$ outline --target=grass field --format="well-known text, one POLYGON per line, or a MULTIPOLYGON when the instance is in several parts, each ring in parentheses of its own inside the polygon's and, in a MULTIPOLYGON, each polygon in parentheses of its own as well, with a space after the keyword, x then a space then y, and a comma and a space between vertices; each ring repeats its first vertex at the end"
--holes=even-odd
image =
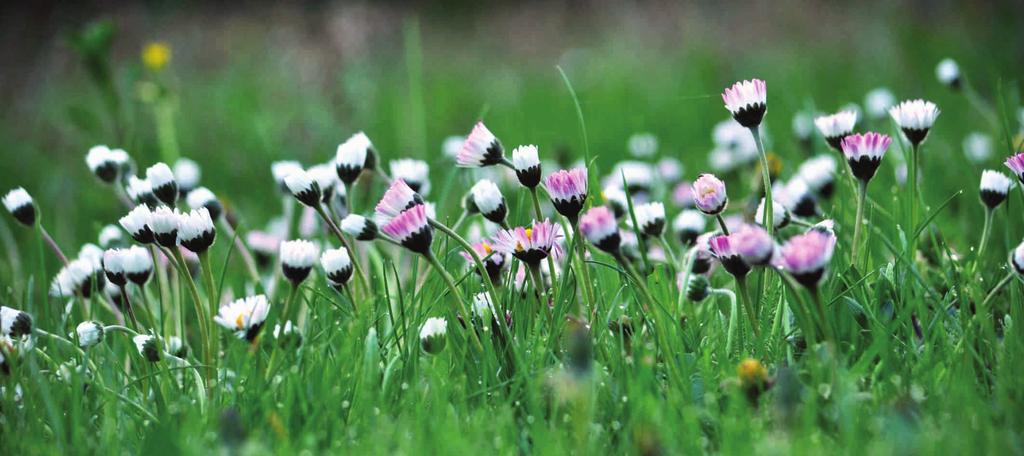
MULTIPOLYGON (((500 229, 471 214, 462 222, 464 197, 481 177, 497 181, 513 228, 537 219, 531 193, 507 170, 459 168, 443 147, 450 135, 467 135, 480 119, 502 142, 508 159, 516 146, 536 143, 545 175, 583 165, 589 172, 588 209, 610 203, 609 187, 621 186, 620 161, 678 159, 683 171, 678 179, 658 170, 616 224, 629 239, 643 200, 665 202, 667 249, 657 237, 641 236, 634 254, 621 261, 587 241, 585 269, 569 228, 554 280, 515 277, 520 261, 511 256, 495 285, 494 306, 508 318, 469 317, 476 295, 490 291, 454 237, 432 228, 436 261, 382 241, 362 242, 346 236, 359 266, 346 287, 330 288, 318 256, 309 278, 293 288, 283 276, 275 248, 253 281, 235 241, 220 222, 212 248, 182 274, 164 260, 144 287, 127 286, 139 325, 109 308, 107 292, 54 298, 49 287, 63 264, 34 228, 0 217, 0 305, 31 314, 34 335, 0 339, 0 448, 3 454, 351 453, 728 454, 1016 454, 1024 452, 1024 337, 1024 281, 1007 260, 1024 235, 1020 223, 1024 192, 1014 187, 988 223, 978 190, 982 171, 991 168, 1019 181, 1002 162, 1021 149, 1019 16, 1012 6, 874 5, 874 11, 824 6, 816 17, 804 2, 783 2, 777 9, 729 7, 725 11, 625 8, 618 14, 589 12, 576 24, 571 7, 541 17, 535 5, 519 16, 500 6, 494 14, 343 10, 340 30, 387 29, 382 40, 337 48, 319 27, 302 34, 303 21, 261 29, 261 20, 197 20, 184 13, 167 13, 156 33, 144 33, 136 15, 116 16, 112 26, 83 20, 67 26, 24 76, 6 75, 0 124, 1 191, 23 186, 33 197, 39 221, 70 259, 129 211, 115 187, 98 180, 86 165, 85 154, 98 143, 127 150, 141 178, 153 164, 187 156, 202 168, 200 184, 215 192, 243 242, 254 231, 314 240, 320 249, 343 247, 334 232, 273 179, 272 162, 297 159, 304 167, 335 162, 336 147, 361 130, 371 138, 383 172, 399 157, 426 160, 436 219, 472 241, 500 229), (835 251, 817 291, 792 283, 792 271, 758 266, 740 283, 714 260, 707 298, 695 300, 676 281, 695 253, 673 233, 675 185, 710 172, 723 179, 729 195, 725 218, 750 221, 763 189, 758 161, 712 160, 715 126, 730 118, 720 93, 734 82, 754 78, 767 81, 767 111, 762 129, 777 183, 794 181, 801 163, 816 154, 835 158, 834 196, 817 198, 817 212, 773 233, 780 245, 825 219, 834 220, 835 251), (859 104, 858 132, 875 131, 894 138, 867 190, 862 231, 854 248, 858 190, 844 160, 817 131, 801 140, 793 116, 830 113, 859 104), (890 116, 873 117, 864 101, 868 91, 887 86, 897 101, 925 98, 942 110, 920 150, 916 186, 897 176, 912 151, 890 116), (269 317, 252 342, 210 321, 219 305, 260 293, 269 297, 269 317), (424 350, 420 329, 431 316, 447 319, 446 344, 436 355, 424 350), (964 82, 955 90, 936 80, 936 64, 946 56, 957 60, 964 82), (158 362, 148 362, 131 338, 136 331, 164 338, 158 362), (90 319, 108 327, 101 342, 83 349, 75 327, 90 319), (627 142, 636 133, 653 133, 659 144, 651 157, 632 157, 627 142), (988 156, 969 158, 963 140, 975 131, 991 138, 988 156), (277 338, 273 330, 287 308, 301 337, 277 338), (169 45, 169 62, 154 47, 140 57, 151 40, 169 45), (167 341, 181 335, 189 348, 181 357, 167 341), (745 311, 743 289, 752 296, 755 319, 745 311), (103 33, 117 29, 107 49, 103 33)), ((383 178, 365 171, 337 209, 369 216, 389 185, 383 178)), ((538 191, 544 217, 569 227, 548 198, 551 188, 538 191)), ((705 232, 720 229, 714 217, 707 217, 705 232)))

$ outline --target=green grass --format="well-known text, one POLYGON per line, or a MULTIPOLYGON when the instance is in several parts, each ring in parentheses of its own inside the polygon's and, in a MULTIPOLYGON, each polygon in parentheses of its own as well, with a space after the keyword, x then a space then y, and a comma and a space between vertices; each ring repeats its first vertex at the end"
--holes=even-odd
MULTIPOLYGON (((221 447, 255 453, 637 453, 985 453, 1020 453, 1024 416, 1022 283, 1015 276, 983 307, 987 293, 1011 271, 1004 260, 1024 234, 1019 224, 1022 199, 1016 190, 995 215, 992 237, 975 273, 970 273, 984 213, 976 195, 982 168, 998 169, 1011 149, 1002 130, 986 123, 963 96, 935 83, 932 69, 941 57, 952 55, 993 106, 1004 106, 1011 134, 1016 134, 1017 80, 1013 52, 995 53, 1000 27, 937 32, 893 19, 886 43, 785 41, 734 55, 703 39, 670 51, 610 40, 576 53, 521 62, 494 57, 492 42, 457 51, 419 36, 420 23, 406 22, 402 49, 348 61, 319 84, 307 84, 278 54, 266 59, 258 42, 207 69, 185 56, 160 75, 179 102, 176 120, 181 153, 203 165, 202 183, 220 196, 241 221, 241 232, 261 228, 282 209, 268 166, 276 159, 298 159, 306 166, 331 160, 337 144, 359 129, 370 135, 384 160, 408 156, 428 160, 440 219, 454 220, 475 173, 455 168, 439 151, 446 136, 466 133, 481 115, 506 146, 537 143, 543 156, 566 166, 589 154, 593 182, 626 156, 625 139, 636 131, 652 131, 661 139, 660 154, 683 160, 687 180, 706 170, 712 126, 727 116, 718 93, 735 80, 758 76, 769 82, 768 148, 783 159, 786 180, 805 156, 790 130, 793 113, 811 105, 828 112, 883 84, 902 98, 927 97, 944 110, 922 153, 922 256, 908 259, 907 192, 893 178, 898 146, 894 145, 869 189, 863 269, 848 267, 856 195, 838 179, 838 193, 821 209, 837 222, 838 247, 820 294, 841 343, 798 349, 780 339, 757 343, 747 321, 741 318, 732 352, 727 351, 729 299, 721 294, 676 308, 676 282, 664 265, 656 265, 646 280, 656 303, 647 302, 609 256, 593 250, 589 266, 597 308, 587 310, 590 333, 561 318, 549 319, 533 297, 500 287, 500 304, 513 312, 512 355, 503 357, 489 328, 479 330, 485 351, 477 353, 452 315, 457 306, 440 277, 410 253, 360 244, 375 290, 355 301, 327 287, 318 266, 299 294, 306 312, 301 349, 280 351, 281 369, 268 377, 272 321, 256 350, 217 327, 223 381, 210 390, 203 413, 190 370, 143 362, 129 338, 115 332, 84 354, 43 336, 0 382, 0 446, 4 453, 206 453, 221 447), (739 385, 736 366, 749 355, 762 361, 775 384, 753 403, 739 385), (438 356, 419 350, 419 326, 430 316, 449 316, 448 347, 438 356), (996 139, 993 156, 984 166, 967 162, 959 146, 965 133, 984 130, 996 139), (68 361, 92 367, 87 375, 54 375, 68 361), (632 340, 606 328, 625 317, 633 324, 632 340), (555 64, 575 90, 576 104, 555 64)), ((89 174, 83 155, 95 143, 123 146, 143 168, 160 159, 150 108, 134 97, 137 80, 149 78, 131 59, 117 59, 117 82, 125 101, 123 138, 118 141, 103 103, 83 70, 55 79, 18 110, 0 116, 0 149, 5 187, 24 186, 34 195, 45 225, 70 256, 125 212, 110 191, 89 174)), ((6 259, 0 262, 2 304, 32 312, 37 328, 63 335, 87 318, 113 322, 98 303, 74 302, 66 322, 55 315, 67 303, 38 293, 60 265, 48 251, 41 267, 35 234, 5 217, 0 227, 6 259)), ((810 301, 810 294, 785 289, 774 274, 754 273, 747 282, 759 302, 762 333, 794 329, 775 309, 810 301)), ((222 231, 211 253, 215 276, 226 294, 244 297, 246 274, 222 231)), ((449 239, 436 232, 434 249, 468 296, 483 291, 449 239)), ((575 314, 582 297, 575 275, 566 272, 553 292, 556 315, 575 314)), ((726 176, 733 213, 741 212, 759 175, 748 169, 726 176)), ((528 223, 533 214, 528 192, 504 186, 513 225, 528 223)), ((358 210, 370 209, 385 187, 377 180, 354 189, 358 210)), ((185 307, 190 338, 197 334, 191 301, 180 283, 168 296, 185 307)), ((713 287, 735 290, 734 279, 719 270, 712 278, 713 287)), ((281 286, 271 304, 283 306, 288 287, 281 286)), ((198 362, 198 341, 191 339, 189 361, 198 362)), ((867 126, 892 134, 888 121, 867 126)), ((336 245, 327 232, 317 231, 316 239, 336 245)), ((783 239, 801 231, 787 227, 783 239)))

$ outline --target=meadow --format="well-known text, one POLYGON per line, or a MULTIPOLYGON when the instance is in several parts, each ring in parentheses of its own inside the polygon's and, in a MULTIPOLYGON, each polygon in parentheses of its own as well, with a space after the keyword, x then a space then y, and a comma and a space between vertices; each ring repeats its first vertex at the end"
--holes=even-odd
MULTIPOLYGON (((490 24, 477 16, 363 16, 393 30, 388 43, 341 53, 299 41, 301 33, 241 28, 240 36, 176 26, 144 34, 127 19, 83 21, 66 30, 49 70, 10 93, 0 123, 4 215, 0 220, 0 448, 4 454, 262 454, 266 453, 553 454, 927 454, 1024 452, 1024 336, 1024 252, 1023 247, 1024 113, 1020 102, 1018 21, 994 8, 961 15, 954 6, 922 18, 907 17, 913 6, 877 6, 885 15, 842 10, 848 18, 771 18, 747 31, 635 13, 603 31, 580 35, 592 22, 565 31, 546 21, 528 30, 513 17, 490 24), (451 31, 460 19, 472 39, 451 31)), ((723 18, 699 16, 731 24, 749 17, 732 10, 723 18)))

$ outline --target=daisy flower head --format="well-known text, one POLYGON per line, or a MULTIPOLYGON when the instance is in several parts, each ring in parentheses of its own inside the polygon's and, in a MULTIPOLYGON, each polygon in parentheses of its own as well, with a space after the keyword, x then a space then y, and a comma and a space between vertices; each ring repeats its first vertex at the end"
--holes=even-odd
POLYGON ((835 189, 835 184, 836 162, 832 156, 822 154, 809 159, 803 162, 799 167, 797 172, 797 176, 806 182, 813 192, 826 199, 831 197, 835 189))
POLYGON ((657 202, 651 202, 638 205, 634 207, 634 213, 641 233, 647 236, 655 237, 659 237, 663 234, 666 222, 665 210, 663 203, 657 202))
POLYGON ((176 209, 172 209, 166 206, 158 206, 151 214, 149 225, 152 231, 156 243, 163 247, 170 248, 174 248, 178 245, 179 239, 178 234, 181 217, 181 213, 176 209))
POLYGON ((1019 274, 1024 275, 1024 242, 1020 243, 1010 254, 1009 262, 1019 274))
POLYGON ((2 199, 4 206, 18 222, 28 227, 34 226, 37 216, 37 212, 32 197, 24 188, 18 187, 8 192, 2 199))
POLYGON ((895 97, 889 89, 881 87, 872 90, 866 94, 864 104, 867 113, 874 119, 882 119, 888 114, 888 110, 896 103, 895 97))
POLYGON ((402 212, 380 227, 380 230, 411 251, 424 255, 429 255, 433 237, 433 231, 429 224, 426 205, 418 204, 402 212))
POLYGON ((842 143, 842 150, 847 160, 853 175, 863 182, 868 182, 874 175, 891 142, 891 138, 887 135, 871 132, 863 134, 853 134, 844 139, 842 143))
POLYGON ((417 205, 422 205, 424 201, 421 196, 411 189, 404 180, 396 179, 391 184, 375 208, 375 217, 377 225, 384 226, 393 218, 397 216, 404 211, 409 209, 417 205))
POLYGON ((938 63, 935 70, 937 80, 944 85, 954 89, 960 89, 962 82, 962 75, 958 64, 952 58, 945 58, 938 63))
POLYGON ((760 125, 766 112, 766 84, 763 80, 753 79, 738 82, 725 89, 722 96, 726 108, 740 125, 747 128, 754 128, 760 125))
POLYGON ((424 160, 408 159, 398 159, 390 161, 389 165, 392 179, 403 179, 409 187, 415 192, 421 195, 427 195, 430 189, 429 170, 429 166, 424 160))
POLYGON ((730 235, 730 243, 746 264, 753 266, 764 266, 769 264, 774 253, 775 247, 774 241, 764 228, 758 225, 752 225, 748 224, 743 226, 734 233, 730 235))
POLYGON ((202 175, 201 169, 195 161, 188 158, 179 158, 174 164, 172 169, 174 178, 176 182, 181 195, 187 194, 198 186, 202 175))
POLYGON ((580 167, 567 170, 560 170, 548 176, 545 183, 553 204, 556 210, 571 221, 575 222, 583 208, 588 192, 587 169, 580 167))
POLYGON ((85 349, 92 347, 102 342, 104 334, 104 327, 101 323, 94 321, 85 321, 76 326, 76 334, 79 347, 85 349))
POLYGON ((187 213, 183 213, 179 219, 179 236, 181 245, 193 252, 199 254, 206 252, 214 243, 216 232, 215 226, 212 217, 207 209, 204 207, 199 209, 194 209, 187 213))
POLYGON ((1006 167, 1012 171, 1013 175, 1017 177, 1020 182, 1024 184, 1024 150, 1007 158, 1004 163, 1006 167))
POLYGON ((86 163, 92 173, 98 177, 104 183, 111 184, 115 182, 120 176, 129 159, 128 155, 122 150, 118 149, 112 150, 108 147, 104 145, 99 145, 91 147, 86 155, 86 163))
POLYGON ((701 174, 692 185, 691 192, 693 196, 695 206, 702 212, 708 215, 716 215, 721 213, 727 207, 728 199, 724 182, 711 174, 701 174))
POLYGON ((236 300, 226 305, 220 307, 218 314, 214 317, 214 321, 226 329, 233 331, 238 338, 253 342, 256 338, 266 319, 269 312, 269 302, 266 296, 261 294, 236 300))
POLYGON ((341 220, 340 227, 342 231, 360 241, 371 241, 377 238, 378 234, 378 226, 372 221, 361 215, 355 214, 350 214, 341 220))
POLYGON ((697 238, 706 228, 706 219, 702 213, 696 210, 688 209, 680 212, 675 218, 673 222, 672 228, 680 242, 686 246, 692 246, 696 242, 697 238))
POLYGON ((271 173, 280 190, 281 191, 286 194, 290 194, 290 191, 286 183, 286 178, 294 172, 303 170, 302 166, 299 162, 291 160, 285 160, 281 161, 276 161, 271 164, 271 173))
POLYGON ((461 167, 472 168, 496 165, 500 163, 504 160, 504 150, 502 144, 494 134, 485 126, 483 122, 477 122, 472 130, 465 140, 460 151, 456 157, 457 166, 461 167))
POLYGON ((301 169, 297 169, 289 173, 285 178, 285 183, 290 193, 299 201, 303 204, 310 207, 318 207, 322 197, 322 191, 319 185, 307 171, 301 169))
POLYGON ((482 179, 475 184, 471 189, 472 201, 472 205, 483 217, 492 222, 500 225, 505 223, 508 211, 504 198, 496 184, 488 179, 482 179))
POLYGON ((138 246, 133 246, 122 251, 121 258, 122 265, 126 278, 133 283, 140 286, 144 285, 148 280, 153 270, 153 260, 149 251, 145 248, 138 246))
POLYGON ((826 115, 815 118, 814 122, 818 130, 833 149, 839 151, 843 139, 852 133, 857 121, 857 111, 841 111, 834 114, 826 115))
POLYGON ((138 353, 149 362, 155 363, 160 361, 162 354, 158 339, 154 336, 146 334, 141 334, 133 337, 133 341, 136 346, 138 353))
POLYGON ((283 275, 297 286, 307 278, 311 271, 313 266, 319 255, 319 250, 316 245, 309 241, 300 239, 282 242, 280 245, 280 257, 283 275))
POLYGON ((580 231, 586 239, 601 250, 614 254, 618 252, 621 242, 618 226, 615 216, 611 210, 605 206, 597 206, 588 210, 581 218, 579 224, 580 231))
POLYGON ((433 355, 437 355, 444 349, 446 344, 447 322, 444 318, 432 317, 427 319, 420 329, 420 336, 421 346, 425 353, 433 355))
POLYGON ((834 252, 836 237, 829 233, 817 230, 809 230, 808 232, 791 237, 780 249, 777 264, 782 269, 789 273, 800 283, 806 287, 814 289, 820 283, 834 252))
POLYGON ((915 100, 908 100, 890 108, 889 113, 892 118, 901 129, 908 140, 916 147, 925 140, 936 119, 940 113, 939 109, 934 103, 920 99, 915 100))
POLYGON ((1012 185, 1012 180, 1000 172, 992 170, 984 170, 981 177, 980 186, 980 197, 982 201, 989 209, 993 209, 1000 205, 1007 197, 1009 190, 1012 185))
POLYGON ((161 162, 153 165, 146 170, 146 179, 150 184, 153 193, 159 201, 169 206, 174 206, 178 196, 178 185, 173 172, 167 164, 161 162))
POLYGON ((337 174, 340 180, 347 185, 351 185, 359 176, 365 170, 371 170, 375 169, 377 161, 375 150, 372 143, 365 133, 359 131, 337 147, 335 159, 335 165, 337 174))
POLYGON ((320 261, 330 285, 337 288, 346 285, 353 274, 354 266, 345 248, 325 250, 320 257, 320 261))
POLYGON ((535 267, 550 254, 557 240, 557 233, 556 226, 547 219, 539 222, 535 222, 529 227, 516 227, 511 229, 498 231, 494 238, 493 248, 499 252, 510 254, 527 264, 535 267))
POLYGON ((732 240, 732 235, 723 235, 712 236, 708 241, 711 254, 718 260, 725 270, 735 277, 740 278, 745 277, 751 269, 751 266, 746 263, 743 258, 737 250, 732 240))
POLYGON ((212 191, 205 187, 197 187, 186 194, 186 203, 192 209, 196 209, 205 208, 208 212, 212 220, 218 220, 224 211, 223 206, 212 191))
POLYGON ((523 145, 514 149, 512 153, 512 163, 519 181, 523 186, 531 189, 536 187, 541 182, 541 164, 538 154, 538 149, 536 145, 523 145))
POLYGON ((0 306, 0 333, 6 336, 13 337, 20 337, 32 334, 32 329, 33 321, 31 316, 26 312, 13 308, 5 306, 0 306))
MULTIPOLYGON (((778 200, 773 198, 773 211, 772 216, 775 229, 780 229, 788 226, 792 219, 791 213, 785 205, 778 200)), ((756 214, 755 221, 762 226, 766 226, 765 221, 766 210, 765 205, 765 198, 761 197, 755 213, 756 214)))

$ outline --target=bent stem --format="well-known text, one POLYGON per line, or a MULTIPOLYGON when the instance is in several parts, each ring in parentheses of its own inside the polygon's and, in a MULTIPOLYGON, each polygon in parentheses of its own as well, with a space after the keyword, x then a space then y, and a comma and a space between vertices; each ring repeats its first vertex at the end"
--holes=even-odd
POLYGON ((256 286, 263 287, 253 255, 247 246, 238 235, 235 229, 223 216, 221 219, 221 226, 227 236, 233 239, 236 248, 239 252, 250 278, 256 286))
POLYGON ((49 247, 65 266, 69 264, 69 261, 67 257, 62 251, 58 245, 48 232, 43 226, 41 222, 37 222, 37 225, 40 235, 49 247))
POLYGON ((836 340, 834 332, 826 313, 825 314, 825 309, 820 297, 817 287, 809 288, 809 290, 817 312, 819 316, 822 329, 826 342, 836 343, 836 340))
POLYGON ((737 296, 731 290, 725 289, 712 289, 710 291, 711 295, 722 295, 727 297, 730 301, 730 318, 727 331, 726 352, 731 356, 737 329, 738 331, 738 318, 737 296))
MULTIPOLYGON (((773 207, 774 203, 772 195, 770 172, 765 150, 758 126, 750 128, 758 148, 761 162, 762 176, 765 198, 765 221, 774 221, 773 214, 773 207)), ((774 230, 774 223, 766 223, 765 226, 768 233, 771 236, 774 230)))
POLYGON ((717 214, 716 215, 716 219, 724 235, 729 235, 730 233, 724 219, 721 215, 721 213, 717 214))
MULTIPOLYGON (((467 321, 472 316, 467 310, 464 297, 452 278, 440 263, 432 252, 428 251, 424 256, 428 262, 443 279, 451 292, 455 297, 459 305, 459 310, 467 321)), ((479 350, 484 351, 483 346, 478 336, 474 330, 467 331, 472 334, 472 339, 479 350)))
POLYGON ((863 217, 863 213, 866 197, 867 181, 860 181, 856 213, 853 242, 851 249, 851 266, 855 266, 858 252, 859 250, 859 242, 861 227, 864 223, 863 217))
POLYGON ((470 255, 479 273, 487 287, 487 291, 491 298, 491 302, 497 305, 498 301, 498 295, 489 274, 480 257, 473 248, 471 244, 455 232, 443 224, 433 219, 429 219, 429 224, 436 229, 444 233, 454 240, 470 255))
POLYGON ((349 255, 355 268, 355 272, 359 280, 362 287, 368 295, 372 293, 368 280, 362 268, 355 251, 351 247, 338 227, 331 218, 324 210, 322 204, 319 203, 313 207, 318 214, 328 226, 332 232, 338 239, 349 255))

